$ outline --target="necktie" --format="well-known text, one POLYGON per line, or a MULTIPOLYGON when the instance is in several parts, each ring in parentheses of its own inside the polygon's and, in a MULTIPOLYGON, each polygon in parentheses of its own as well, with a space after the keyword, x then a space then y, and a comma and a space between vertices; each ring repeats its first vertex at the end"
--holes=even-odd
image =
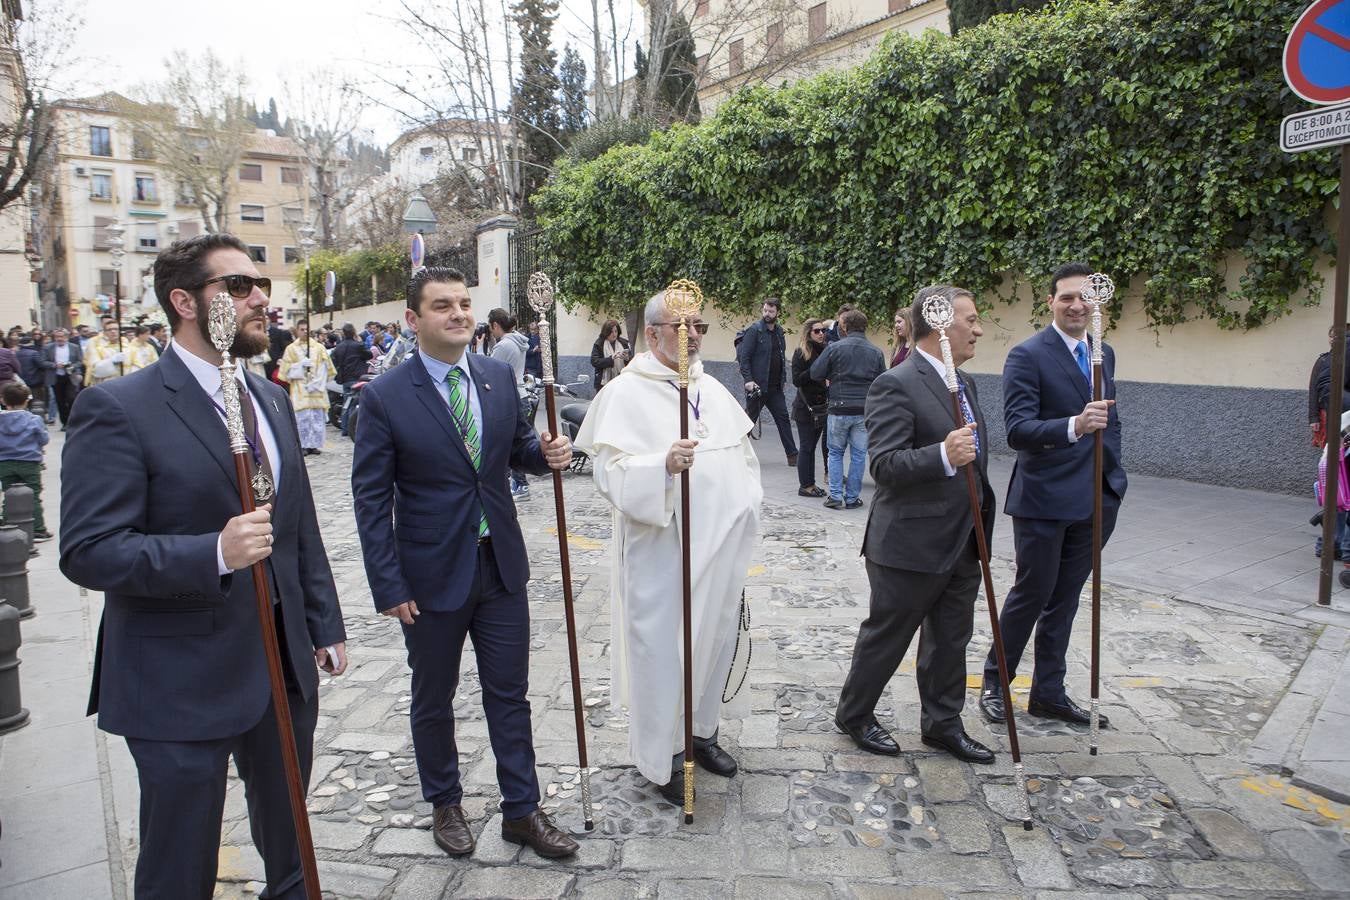
POLYGON ((265 500, 274 504, 273 514, 275 514, 276 491, 273 469, 264 444, 261 439, 256 412, 250 393, 245 385, 239 384, 239 395, 242 420, 246 436, 251 443, 251 452, 248 457, 250 463, 249 468, 250 480, 260 467, 273 488, 273 494, 265 500))
MULTIPOLYGON (((467 395, 461 384, 463 373, 459 367, 451 367, 446 378, 449 395, 451 415, 468 449, 475 471, 479 470, 481 463, 481 443, 476 424, 470 411, 467 395)), ((487 534, 488 528, 485 512, 481 511, 476 535, 481 538, 487 534)))
MULTIPOLYGON (((976 424, 976 419, 974 415, 973 410, 968 401, 963 380, 958 379, 958 391, 960 406, 964 420, 968 425, 972 425, 976 424)), ((976 454, 979 456, 981 440, 979 430, 977 427, 973 432, 976 454)))
POLYGON ((1091 370, 1088 357, 1088 348, 1085 341, 1079 341, 1075 349, 1075 356, 1080 370, 1090 386, 1092 382, 1091 370))

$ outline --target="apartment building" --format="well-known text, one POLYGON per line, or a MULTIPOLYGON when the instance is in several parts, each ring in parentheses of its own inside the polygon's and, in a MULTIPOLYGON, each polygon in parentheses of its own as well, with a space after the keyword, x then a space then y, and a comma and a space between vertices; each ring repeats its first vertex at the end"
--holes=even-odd
MULTIPOLYGON (((151 140, 136 125, 139 104, 113 91, 89 98, 66 101, 58 105, 59 142, 52 180, 53 203, 44 254, 48 290, 53 291, 71 324, 96 320, 102 298, 112 297, 117 272, 110 248, 108 226, 115 220, 124 225, 121 276, 124 317, 157 313, 151 268, 155 255, 172 241, 201 233, 206 228, 187 188, 156 160, 151 140)), ((300 257, 298 230, 306 215, 313 221, 315 204, 306 202, 306 192, 313 186, 298 146, 291 139, 260 130, 248 137, 235 177, 225 226, 247 244, 259 271, 273 280, 273 304, 290 310, 301 306, 293 288, 300 257)))
POLYGON ((725 0, 679 0, 678 5, 689 19, 698 57, 699 102, 705 116, 743 85, 761 83, 780 84, 827 70, 859 65, 873 52, 887 33, 898 30, 918 35, 929 29, 949 33, 947 0, 725 0))
MULTIPOLYGON (((26 253, 30 245, 27 204, 20 199, 0 211, 0 327, 6 328, 17 324, 27 327, 38 320, 38 296, 26 253)), ((20 90, 25 78, 23 63, 14 43, 16 22, 23 18, 18 0, 0 0, 0 127, 10 126, 22 107, 20 90)))

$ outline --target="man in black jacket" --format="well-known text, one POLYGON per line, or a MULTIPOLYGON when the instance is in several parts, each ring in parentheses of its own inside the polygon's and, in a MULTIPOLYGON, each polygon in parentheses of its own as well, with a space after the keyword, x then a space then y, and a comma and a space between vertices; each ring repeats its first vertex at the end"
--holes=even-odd
POLYGON ((839 319, 838 326, 843 336, 837 342, 829 344, 811 365, 810 378, 828 382, 827 446, 829 451, 829 495, 823 504, 830 509, 855 509, 863 506, 860 495, 868 442, 864 411, 869 389, 873 381, 886 370, 886 360, 881 351, 866 339, 867 316, 859 310, 847 310, 839 319), (846 484, 843 477, 843 455, 846 447, 851 454, 846 484))
POLYGON ((337 380, 343 387, 343 404, 340 426, 341 436, 348 436, 349 408, 347 400, 351 393, 353 386, 367 371, 367 365, 373 353, 362 341, 357 339, 354 325, 345 322, 342 328, 342 339, 331 353, 331 358, 337 373, 337 380))
POLYGON ((762 318, 744 331, 737 349, 737 359, 746 391, 746 413, 753 423, 757 421, 762 410, 767 406, 776 424, 789 466, 796 467, 798 459, 797 449, 793 435, 784 394, 785 374, 785 339, 782 329, 777 324, 781 304, 777 297, 767 297, 762 304, 762 318))

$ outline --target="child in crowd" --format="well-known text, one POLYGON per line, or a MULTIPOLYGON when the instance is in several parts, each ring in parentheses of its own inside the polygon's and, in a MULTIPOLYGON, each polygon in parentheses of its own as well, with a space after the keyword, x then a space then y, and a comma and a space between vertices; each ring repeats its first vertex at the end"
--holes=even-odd
POLYGON ((47 428, 40 418, 27 409, 31 394, 26 384, 16 380, 4 384, 0 391, 0 400, 4 407, 0 414, 0 489, 6 489, 17 484, 25 485, 32 489, 34 496, 34 541, 47 541, 53 536, 45 527, 41 497, 41 480, 44 448, 49 439, 47 428))

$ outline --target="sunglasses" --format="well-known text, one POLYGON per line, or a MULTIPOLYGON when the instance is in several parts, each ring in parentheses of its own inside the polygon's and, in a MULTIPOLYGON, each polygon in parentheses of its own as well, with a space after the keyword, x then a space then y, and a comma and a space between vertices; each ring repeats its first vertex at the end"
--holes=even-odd
POLYGON ((827 333, 827 329, 822 327, 815 327, 810 330, 810 333, 815 334, 822 334, 827 333))
POLYGON ((208 286, 215 283, 223 283, 228 294, 235 299, 249 299, 255 286, 266 296, 270 297, 272 283, 270 278, 264 277, 256 277, 240 274, 231 274, 211 278, 197 286, 194 290, 208 286))
MULTIPOLYGON (((710 323, 702 322, 689 323, 688 327, 701 335, 706 335, 710 327, 710 323)), ((669 326, 677 328, 680 323, 676 322, 656 322, 651 324, 654 326, 669 326)))

